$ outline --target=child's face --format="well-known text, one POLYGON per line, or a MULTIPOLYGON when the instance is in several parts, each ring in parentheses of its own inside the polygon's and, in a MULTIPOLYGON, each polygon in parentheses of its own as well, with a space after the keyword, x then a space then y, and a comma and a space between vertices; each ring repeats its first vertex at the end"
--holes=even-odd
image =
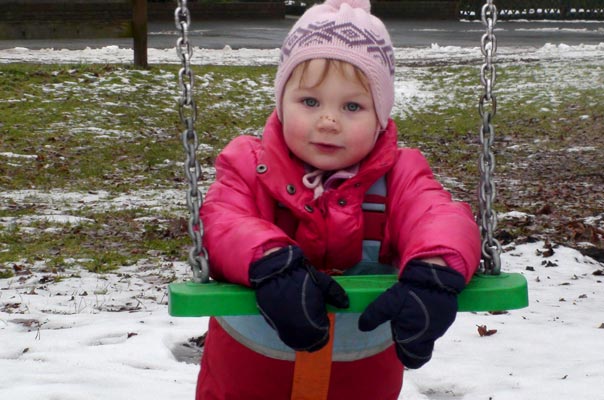
POLYGON ((282 103, 284 138, 289 149, 301 160, 321 170, 337 170, 351 166, 359 162, 370 153, 374 146, 378 131, 379 125, 375 111, 371 92, 356 76, 352 65, 338 62, 339 68, 333 65, 324 73, 327 61, 323 59, 315 59, 308 64, 301 82, 303 68, 299 67, 295 69, 285 86, 282 103))

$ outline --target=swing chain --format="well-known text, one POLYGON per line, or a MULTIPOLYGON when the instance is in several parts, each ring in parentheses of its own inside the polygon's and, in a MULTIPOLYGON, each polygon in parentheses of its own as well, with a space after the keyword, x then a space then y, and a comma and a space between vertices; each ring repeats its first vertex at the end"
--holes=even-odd
POLYGON ((178 101, 180 121, 185 127, 182 133, 181 138, 186 155, 185 172, 189 185, 189 189, 186 196, 186 202, 190 215, 188 223, 188 233, 193 243, 188 254, 188 261, 193 273, 193 281, 198 282, 209 282, 209 269, 207 252, 203 245, 203 224, 199 216, 199 211, 204 197, 198 187, 198 181, 201 174, 201 168, 196 156, 196 152, 199 146, 198 136, 195 130, 195 124, 197 117, 197 108, 193 96, 194 77, 190 64, 193 52, 188 37, 188 31, 191 19, 186 0, 178 0, 178 5, 175 11, 175 23, 181 34, 177 41, 176 48, 178 56, 181 60, 182 66, 178 73, 178 82, 181 93, 178 101))
POLYGON ((478 219, 482 236, 482 259, 480 269, 483 274, 499 275, 501 268, 501 262, 500 255, 502 250, 500 242, 493 236, 497 225, 497 215, 493 209, 496 193, 492 175, 495 167, 495 158, 491 149, 495 136, 494 128, 492 121, 496 113, 497 104, 496 98, 492 92, 494 87, 496 74, 493 60, 497 47, 496 37, 493 32, 497 17, 497 10, 492 0, 487 0, 482 8, 481 19, 486 28, 486 32, 481 39, 481 50, 485 60, 481 68, 480 79, 485 91, 479 101, 479 113, 481 117, 480 142, 482 146, 479 162, 480 175, 479 196, 479 214, 478 219))

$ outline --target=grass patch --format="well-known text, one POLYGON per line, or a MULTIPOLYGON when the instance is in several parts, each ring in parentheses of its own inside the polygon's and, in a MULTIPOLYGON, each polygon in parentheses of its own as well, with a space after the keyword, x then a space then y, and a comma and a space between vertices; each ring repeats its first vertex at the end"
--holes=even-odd
POLYGON ((131 210, 115 210, 99 213, 82 213, 86 218, 94 220, 94 223, 85 223, 74 225, 59 225, 48 222, 28 222, 26 226, 12 225, 0 231, 0 241, 5 245, 0 255, 0 265, 23 260, 29 265, 43 259, 50 271, 63 271, 66 266, 66 259, 88 260, 80 263, 91 272, 108 272, 123 266, 135 264, 139 260, 160 257, 164 260, 177 260, 184 254, 189 240, 184 227, 179 218, 172 221, 160 220, 155 216, 152 223, 139 222, 140 216, 150 216, 146 210, 129 209, 131 210))
MULTIPOLYGON (((152 67, 149 71, 140 71, 124 66, 82 65, 68 66, 9 64, 0 66, 0 97, 7 100, 0 102, 2 147, 4 151, 27 157, 11 158, 9 163, 0 163, 0 185, 11 190, 29 188, 46 189, 64 187, 74 190, 108 190, 125 192, 145 186, 153 186, 160 182, 180 181, 181 169, 165 161, 184 160, 180 138, 181 126, 176 105, 178 95, 175 66, 152 67)), ((199 121, 198 132, 201 142, 211 149, 208 155, 209 160, 236 134, 260 130, 271 107, 269 84, 274 74, 274 67, 201 67, 195 69, 200 96, 206 99, 198 105, 199 121)))
POLYGON ((122 266, 127 266, 133 264, 133 260, 125 255, 115 251, 109 251, 100 253, 93 259, 89 261, 81 262, 84 268, 91 272, 98 273, 105 273, 113 271, 118 269, 122 266))
MULTIPOLYGON (((0 189, 5 193, 33 189, 42 193, 55 190, 80 193, 106 191, 112 196, 145 190, 186 190, 183 171, 184 153, 180 139, 181 126, 176 105, 178 65, 161 65, 142 71, 123 65, 62 65, 0 64, 0 189)), ((584 181, 588 188, 601 176, 602 124, 604 117, 604 101, 600 88, 604 85, 601 65, 549 63, 503 65, 498 71, 496 90, 498 109, 495 119, 497 174, 500 201, 495 206, 500 212, 512 209, 530 212, 548 198, 560 198, 570 203, 576 192, 555 192, 543 178, 595 177, 584 181), (565 170, 556 170, 555 163, 567 148, 575 146, 596 146, 597 153, 565 158, 565 170), (535 167, 538 157, 548 161, 542 171, 535 167)), ((51 270, 62 271, 67 259, 92 260, 83 264, 87 270, 103 273, 148 258, 184 260, 190 242, 182 218, 188 211, 168 208, 160 212, 144 208, 99 210, 94 207, 73 207, 44 202, 3 198, 0 208, 0 278, 12 275, 11 262, 45 260, 51 270), (63 212, 95 221, 73 225, 26 220, 53 206, 63 212)), ((478 179, 479 123, 477 104, 481 92, 476 65, 422 66, 408 71, 429 100, 410 100, 403 108, 409 113, 395 116, 403 144, 422 149, 438 176, 452 178, 459 184, 453 188, 456 197, 474 204, 478 179)), ((259 134, 273 108, 274 66, 195 66, 198 113, 197 132, 203 147, 197 155, 204 167, 210 167, 216 154, 234 137, 241 134, 259 134)), ((587 213, 578 206, 572 210, 573 216, 587 213)), ((590 199, 601 211, 604 200, 590 199)))
POLYGON ((13 277, 14 275, 13 271, 8 268, 3 268, 5 267, 1 268, 0 269, 0 279, 7 279, 13 277))

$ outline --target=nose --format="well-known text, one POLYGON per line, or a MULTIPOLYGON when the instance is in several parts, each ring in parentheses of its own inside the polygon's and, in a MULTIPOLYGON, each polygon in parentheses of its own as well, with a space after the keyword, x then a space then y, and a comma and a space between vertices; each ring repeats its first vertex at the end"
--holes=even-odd
POLYGON ((336 117, 335 119, 332 115, 326 114, 322 115, 321 115, 318 122, 318 126, 319 130, 327 132, 336 132, 337 130, 337 124, 336 117))

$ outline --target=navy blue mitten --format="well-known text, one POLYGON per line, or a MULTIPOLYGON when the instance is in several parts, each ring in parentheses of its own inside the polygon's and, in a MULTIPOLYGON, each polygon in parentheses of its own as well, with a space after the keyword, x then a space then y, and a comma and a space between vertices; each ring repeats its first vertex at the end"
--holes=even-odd
POLYGON ((370 304, 359 318, 359 330, 364 331, 371 331, 384 322, 390 321, 393 339, 396 345, 397 356, 405 367, 413 369, 420 368, 431 359, 435 341, 443 335, 454 321, 457 313, 457 296, 465 286, 465 279, 460 273, 450 268, 414 260, 408 263, 399 281, 370 304))
POLYGON ((258 260, 251 264, 249 274, 251 284, 256 291, 257 306, 269 325, 276 330, 281 340, 288 346, 297 351, 315 351, 325 346, 329 339, 329 321, 326 309, 327 302, 339 308, 349 308, 348 296, 342 287, 328 275, 318 271, 307 262, 300 248, 296 246, 289 246, 278 250, 258 260))

